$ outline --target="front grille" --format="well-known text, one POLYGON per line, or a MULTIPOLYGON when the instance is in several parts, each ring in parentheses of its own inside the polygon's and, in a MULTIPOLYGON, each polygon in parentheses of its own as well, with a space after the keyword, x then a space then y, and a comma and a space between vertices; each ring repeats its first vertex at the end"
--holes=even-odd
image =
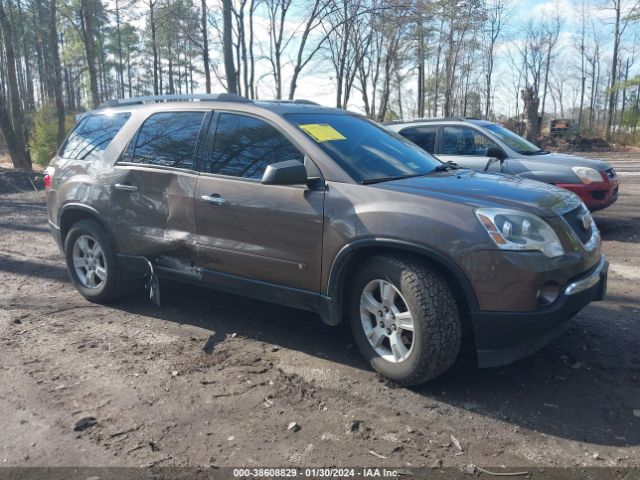
POLYGON ((609 178, 613 178, 612 179, 616 177, 616 173, 614 169, 613 168, 609 168, 611 169, 606 170, 606 172, 609 178))
POLYGON ((590 239, 592 235, 592 219, 589 223, 588 228, 585 229, 583 223, 583 216, 586 215, 590 218, 590 214, 583 207, 579 207, 563 215, 563 217, 570 227, 578 237, 583 244, 586 244, 590 239))
POLYGON ((607 191, 605 190, 597 190, 591 192, 592 198, 595 200, 602 200, 605 198, 607 191))

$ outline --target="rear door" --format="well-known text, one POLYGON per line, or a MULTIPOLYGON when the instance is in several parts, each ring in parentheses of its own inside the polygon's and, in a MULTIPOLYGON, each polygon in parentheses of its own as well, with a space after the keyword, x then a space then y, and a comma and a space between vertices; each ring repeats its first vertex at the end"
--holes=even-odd
POLYGON ((289 160, 303 160, 312 176, 319 176, 319 172, 313 163, 275 126, 263 119, 249 115, 222 112, 213 119, 216 129, 211 155, 205 155, 203 170, 198 181, 195 194, 195 215, 197 224, 200 265, 211 272, 220 272, 272 284, 316 292, 320 287, 324 197, 324 182, 320 181, 317 190, 303 185, 285 186, 260 184, 260 180, 268 164, 289 160))
MULTIPOLYGON (((450 161, 454 162, 464 167, 476 170, 483 171, 489 159, 485 154, 486 148, 492 146, 498 146, 495 142, 479 131, 471 127, 465 126, 443 125, 441 148, 436 155, 440 159, 445 162, 450 161)), ((500 172, 500 162, 495 162, 490 166, 489 171, 494 172, 500 172)), ((506 164, 503 172, 507 172, 506 164)))
POLYGON ((433 155, 435 154, 436 150, 438 127, 437 125, 419 125, 406 128, 400 131, 399 133, 406 138, 416 144, 424 150, 433 155))
POLYGON ((177 259, 187 265, 194 259, 194 238, 196 231, 193 200, 198 174, 194 167, 200 136, 212 114, 204 111, 194 111, 156 112, 146 119, 115 166, 112 183, 112 201, 114 221, 120 237, 124 239, 122 252, 156 258, 175 263, 177 259))

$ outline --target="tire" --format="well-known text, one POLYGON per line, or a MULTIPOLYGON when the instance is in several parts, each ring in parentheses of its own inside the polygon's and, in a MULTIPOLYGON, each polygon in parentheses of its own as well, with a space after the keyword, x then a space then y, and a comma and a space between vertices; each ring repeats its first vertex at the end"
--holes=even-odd
POLYGON ((66 262, 70 277, 77 290, 88 300, 95 303, 105 303, 116 299, 122 296, 124 282, 117 263, 116 251, 107 233, 101 225, 94 220, 87 219, 79 221, 72 226, 64 241, 66 262), (79 266, 84 263, 85 267, 78 267, 74 261, 74 255, 79 266), (87 254, 88 250, 94 254, 87 254))
POLYGON ((350 296, 349 314, 352 330, 359 349, 371 366, 383 376, 404 386, 417 385, 433 379, 444 373, 455 363, 461 347, 462 335, 462 324, 460 312, 454 294, 446 280, 424 261, 411 255, 395 254, 374 256, 361 265, 355 276, 350 296), (389 311, 382 311, 381 305, 385 304, 389 311), (409 330, 409 315, 413 330, 409 330), (395 290, 390 293, 388 285, 395 290), (383 291, 387 299, 382 299, 383 291))

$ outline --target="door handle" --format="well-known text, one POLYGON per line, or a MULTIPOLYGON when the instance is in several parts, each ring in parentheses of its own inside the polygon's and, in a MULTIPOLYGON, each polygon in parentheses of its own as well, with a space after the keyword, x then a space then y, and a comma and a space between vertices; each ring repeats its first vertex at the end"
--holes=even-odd
POLYGON ((224 198, 217 194, 214 194, 210 196, 204 195, 201 196, 201 200, 215 205, 223 205, 226 201, 224 198))
POLYGON ((125 184, 115 184, 114 187, 115 189, 124 191, 133 192, 137 191, 138 187, 133 185, 125 184))

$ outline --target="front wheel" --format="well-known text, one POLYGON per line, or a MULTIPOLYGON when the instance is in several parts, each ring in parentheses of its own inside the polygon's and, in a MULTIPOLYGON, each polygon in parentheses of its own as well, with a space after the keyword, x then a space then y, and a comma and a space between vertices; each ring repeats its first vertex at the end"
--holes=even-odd
POLYGON ((462 331, 460 313, 453 293, 447 281, 436 271, 419 258, 409 255, 393 255, 377 255, 365 262, 356 274, 351 294, 350 313, 351 326, 359 349, 374 369, 384 376, 402 385, 416 385, 435 378, 453 366, 460 350, 462 331))

